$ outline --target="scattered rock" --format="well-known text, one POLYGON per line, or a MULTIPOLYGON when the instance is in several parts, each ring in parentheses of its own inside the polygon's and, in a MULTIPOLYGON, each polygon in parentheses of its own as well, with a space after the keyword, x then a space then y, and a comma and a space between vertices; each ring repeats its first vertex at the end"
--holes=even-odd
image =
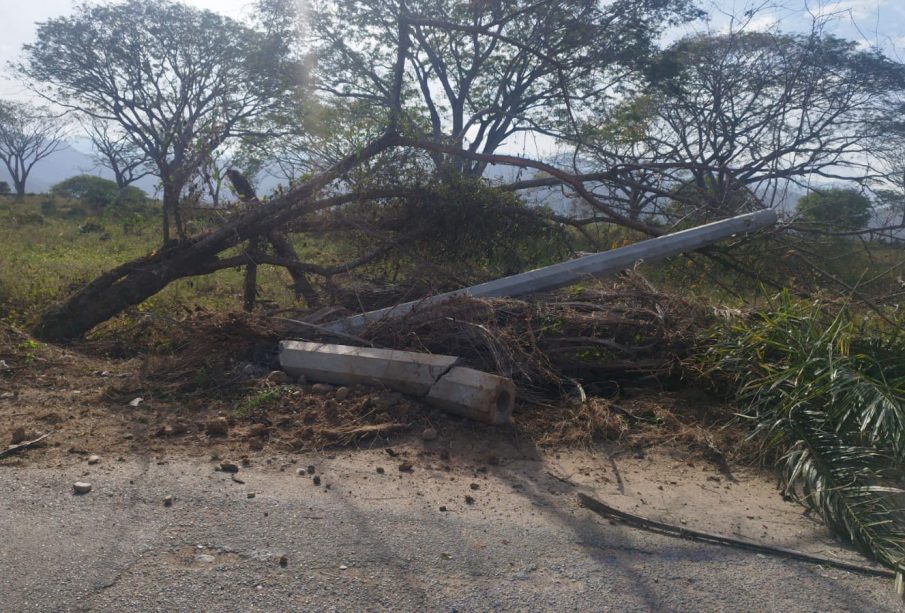
POLYGON ((245 467, 249 467, 251 464, 251 459, 246 456, 244 456, 240 458, 241 466, 245 467))
POLYGON ((405 461, 400 464, 398 468, 400 472, 413 472, 413 467, 412 463, 408 461, 405 461))
POLYGON ((23 427, 17 427, 12 431, 11 436, 11 444, 16 445, 28 440, 28 434, 23 427))
POLYGON ((348 566, 343 564, 342 563, 339 567, 340 570, 347 570, 348 568, 348 566))
POLYGON ((290 383, 291 380, 288 374, 281 370, 274 370, 267 375, 266 379, 270 382, 279 385, 286 384, 290 383))
POLYGON ((313 465, 308 465, 307 468, 307 473, 311 475, 313 475, 316 471, 316 467, 313 465))
POLYGON ((440 506, 439 509, 440 512, 447 512, 448 508, 444 505, 445 506, 440 506))
POLYGON ((436 429, 432 427, 427 427, 429 428, 424 429, 421 435, 422 440, 427 441, 432 441, 437 439, 438 433, 436 429))
POLYGON ((188 431, 188 425, 182 422, 177 422, 172 424, 166 424, 155 432, 155 436, 160 437, 167 437, 176 436, 184 434, 188 431))
POLYGON ((236 463, 229 461, 221 461, 218 466, 219 470, 223 472, 232 473, 236 473, 239 471, 239 467, 236 463))
POLYGON ((470 485, 470 489, 473 490, 478 490, 480 486, 479 485, 478 483, 471 483, 470 485))
POLYGON ((341 387, 336 390, 335 397, 337 401, 341 402, 347 399, 349 395, 351 390, 347 387, 341 387))
POLYGON ((255 498, 256 494, 255 492, 248 492, 247 495, 247 499, 251 499, 255 498))
POLYGON ((391 448, 387 448, 386 447, 385 452, 392 457, 396 457, 400 454, 391 448))
POLYGON ((384 474, 385 472, 384 468, 382 467, 378 467, 377 466, 376 471, 378 474, 384 474))
POLYGON ((100 456, 96 455, 92 455, 88 457, 87 463, 90 465, 94 465, 99 463, 101 459, 100 456))
POLYGON ((269 435, 270 429, 264 424, 259 423, 255 423, 250 426, 246 434, 246 438, 263 438, 269 435))
POLYGON ((218 417, 205 422, 205 432, 210 436, 227 436, 229 429, 229 425, 228 420, 224 417, 218 417))
POLYGON ((0 393, 0 399, 10 399, 15 397, 15 394, 12 392, 6 391, 8 392, 4 392, 0 393))
POLYGON ((314 393, 321 394, 326 394, 331 392, 335 389, 332 385, 323 383, 316 383, 310 388, 314 393))
POLYGON ((307 474, 307 473, 306 469, 302 468, 300 468, 296 470, 297 475, 303 476, 307 474))
POLYGON ((214 555, 206 554, 199 554, 195 557, 197 561, 207 563, 212 563, 216 561, 216 557, 214 555))
POLYGON ((168 495, 163 498, 163 503, 164 507, 171 507, 175 498, 171 495, 168 495))
POLYGON ((465 498, 466 505, 467 504, 471 505, 475 503, 475 498, 469 495, 466 495, 465 498))
POLYGON ((285 568, 288 566, 288 560, 287 556, 283 555, 279 557, 279 563, 280 567, 285 568))
POLYGON ((241 371, 245 376, 249 378, 256 379, 265 375, 268 373, 268 370, 265 368, 256 364, 247 363, 242 367, 241 371))
POLYGON ((132 407, 138 407, 142 402, 143 404, 144 400, 142 397, 136 397, 127 404, 132 407))
POLYGON ((134 435, 130 433, 127 433, 123 435, 123 438, 126 440, 130 440, 134 439, 134 435))
POLYGON ((321 484, 321 480, 320 476, 316 475, 313 478, 313 483, 315 486, 319 486, 321 484))
POLYGON ((92 485, 87 482, 75 482, 73 485, 74 494, 79 495, 83 495, 89 493, 92 489, 92 485))

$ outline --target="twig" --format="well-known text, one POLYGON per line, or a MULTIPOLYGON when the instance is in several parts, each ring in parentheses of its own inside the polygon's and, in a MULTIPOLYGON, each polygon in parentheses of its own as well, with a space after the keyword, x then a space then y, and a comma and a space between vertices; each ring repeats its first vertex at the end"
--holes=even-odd
POLYGON ((743 549, 769 555, 788 558, 832 567, 853 572, 876 576, 895 578, 896 572, 883 568, 873 568, 808 554, 792 550, 774 547, 730 537, 693 530, 648 519, 615 509, 580 492, 578 498, 580 504, 600 515, 617 519, 632 527, 674 537, 743 549))
POLYGON ((32 447, 36 445, 40 442, 49 437, 51 433, 47 433, 31 441, 27 441, 17 445, 10 446, 6 450, 0 451, 0 458, 5 457, 32 447))

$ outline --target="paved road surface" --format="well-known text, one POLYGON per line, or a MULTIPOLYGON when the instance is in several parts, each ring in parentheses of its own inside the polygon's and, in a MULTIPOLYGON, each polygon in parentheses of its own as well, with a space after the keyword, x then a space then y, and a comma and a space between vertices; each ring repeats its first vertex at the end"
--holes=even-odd
POLYGON ((280 469, 274 462, 241 470, 238 484, 205 461, 181 461, 159 465, 154 461, 104 459, 96 468, 78 462, 59 468, 0 465, 0 611, 783 611, 899 611, 890 581, 645 533, 610 523, 577 506, 573 488, 546 476, 545 471, 501 466, 484 471, 417 463, 413 474, 399 473, 395 460, 378 452, 362 452, 331 459, 299 460, 280 469), (295 470, 313 460, 324 481, 319 488, 295 470), (72 483, 79 478, 91 481, 95 489, 85 497, 71 494, 72 483), (176 497, 171 508, 161 504, 167 494, 176 497))

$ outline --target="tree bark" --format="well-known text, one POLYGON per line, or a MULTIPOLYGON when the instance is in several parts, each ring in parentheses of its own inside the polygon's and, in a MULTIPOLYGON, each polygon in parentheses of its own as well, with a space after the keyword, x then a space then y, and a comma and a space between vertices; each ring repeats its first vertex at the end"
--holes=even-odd
POLYGON ((202 236, 164 245, 161 250, 122 265, 102 275, 79 290, 62 303, 50 308, 44 313, 35 330, 36 337, 49 341, 65 341, 79 338, 97 325, 115 316, 127 308, 140 303, 162 290, 171 282, 181 278, 207 274, 222 267, 219 253, 254 237, 263 236, 290 220, 332 205, 333 200, 319 202, 311 199, 323 188, 356 166, 399 143, 399 134, 389 131, 365 147, 341 160, 329 169, 283 195, 273 199, 202 236))

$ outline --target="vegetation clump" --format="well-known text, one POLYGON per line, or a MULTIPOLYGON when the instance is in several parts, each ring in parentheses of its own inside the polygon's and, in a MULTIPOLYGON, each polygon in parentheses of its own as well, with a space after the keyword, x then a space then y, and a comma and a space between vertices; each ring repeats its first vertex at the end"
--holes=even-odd
POLYGON ((757 443, 763 458, 774 461, 782 473, 784 491, 820 515, 827 524, 875 559, 891 567, 899 567, 905 559, 905 537, 901 482, 905 463, 905 342, 901 325, 865 317, 847 306, 837 307, 819 301, 807 302, 795 299, 787 291, 772 299, 765 309, 716 328, 702 356, 706 374, 740 403, 743 418, 751 422, 751 439, 757 443))

